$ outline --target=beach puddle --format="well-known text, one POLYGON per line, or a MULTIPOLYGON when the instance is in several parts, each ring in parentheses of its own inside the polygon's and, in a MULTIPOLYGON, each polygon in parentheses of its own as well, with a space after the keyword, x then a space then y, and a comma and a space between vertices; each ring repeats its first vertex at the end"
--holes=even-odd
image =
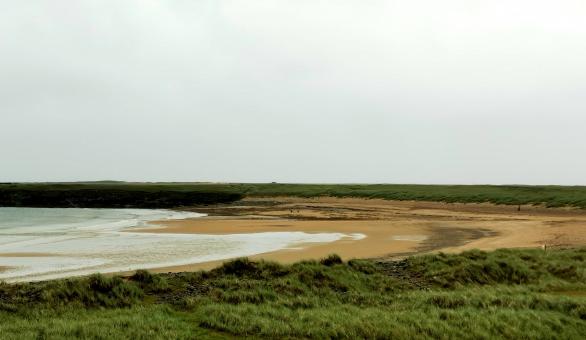
POLYGON ((396 235, 392 237, 393 240, 398 241, 402 241, 419 242, 426 241, 429 237, 426 235, 396 235))

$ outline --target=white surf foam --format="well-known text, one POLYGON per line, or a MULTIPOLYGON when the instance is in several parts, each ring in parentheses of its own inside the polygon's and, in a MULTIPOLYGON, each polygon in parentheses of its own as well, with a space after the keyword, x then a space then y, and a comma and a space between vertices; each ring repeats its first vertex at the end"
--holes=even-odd
POLYGON ((8 281, 31 281, 90 274, 96 272, 112 272, 190 264, 259 254, 313 242, 331 242, 347 237, 355 239, 364 238, 362 234, 347 235, 339 233, 327 233, 311 234, 300 232, 275 232, 223 235, 140 233, 132 232, 132 228, 148 226, 148 222, 169 219, 199 218, 205 215, 193 213, 163 210, 113 209, 47 209, 19 208, 0 208, 0 266, 13 267, 0 273, 0 279, 8 281), (2 257, 1 253, 31 253, 50 254, 50 256, 20 257, 2 257))

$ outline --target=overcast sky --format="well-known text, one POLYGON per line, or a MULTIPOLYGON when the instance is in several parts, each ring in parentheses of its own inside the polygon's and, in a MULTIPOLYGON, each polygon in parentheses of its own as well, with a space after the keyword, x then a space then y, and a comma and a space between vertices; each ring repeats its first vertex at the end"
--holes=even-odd
POLYGON ((0 181, 71 181, 75 180, 317 182, 586 184, 586 2, 582 0, 419 0, 399 1, 365 0, 239 0, 128 0, 24 1, 0 0, 0 181))

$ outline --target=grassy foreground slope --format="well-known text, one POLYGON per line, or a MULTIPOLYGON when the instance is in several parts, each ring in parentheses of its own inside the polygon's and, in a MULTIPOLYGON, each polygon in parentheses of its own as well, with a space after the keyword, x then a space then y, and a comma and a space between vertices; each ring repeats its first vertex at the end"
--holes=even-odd
POLYGON ((129 278, 94 276, 84 278, 14 285, 0 285, 0 333, 3 339, 56 338, 94 338, 101 339, 124 338, 142 339, 251 337, 282 338, 389 338, 412 339, 441 338, 487 339, 492 338, 581 339, 586 333, 586 249, 544 250, 500 250, 493 252, 470 251, 457 255, 438 254, 414 257, 398 262, 379 262, 368 260, 354 260, 344 263, 335 255, 320 261, 307 261, 285 266, 268 262, 252 262, 246 259, 237 259, 209 272, 156 275, 141 271, 129 278))
POLYGON ((91 183, 0 183, 0 206, 73 206, 71 202, 79 206, 106 206, 110 205, 123 206, 126 201, 129 206, 159 207, 174 207, 199 204, 224 203, 236 200, 244 196, 287 196, 310 197, 322 196, 376 198, 391 200, 407 200, 476 203, 488 202, 498 204, 518 205, 523 204, 541 204, 551 207, 560 207, 564 206, 586 208, 586 187, 578 186, 571 187, 561 186, 525 186, 517 185, 501 186, 479 185, 419 185, 365 184, 249 184, 167 183, 89 182, 91 183))

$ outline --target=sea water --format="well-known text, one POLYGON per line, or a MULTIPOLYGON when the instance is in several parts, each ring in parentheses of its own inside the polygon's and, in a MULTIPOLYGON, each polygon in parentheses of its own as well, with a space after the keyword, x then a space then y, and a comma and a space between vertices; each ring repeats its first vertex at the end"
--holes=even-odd
POLYGON ((8 282, 41 280, 82 275, 98 272, 112 272, 163 267, 205 262, 264 253, 297 246, 304 243, 321 242, 331 242, 347 237, 360 238, 364 235, 348 235, 337 233, 271 232, 223 235, 150 233, 146 232, 133 232, 133 228, 142 228, 149 226, 149 222, 177 219, 200 218, 203 214, 165 210, 130 209, 26 208, 0 208, 0 267, 8 267, 0 272, 0 279, 8 282))

